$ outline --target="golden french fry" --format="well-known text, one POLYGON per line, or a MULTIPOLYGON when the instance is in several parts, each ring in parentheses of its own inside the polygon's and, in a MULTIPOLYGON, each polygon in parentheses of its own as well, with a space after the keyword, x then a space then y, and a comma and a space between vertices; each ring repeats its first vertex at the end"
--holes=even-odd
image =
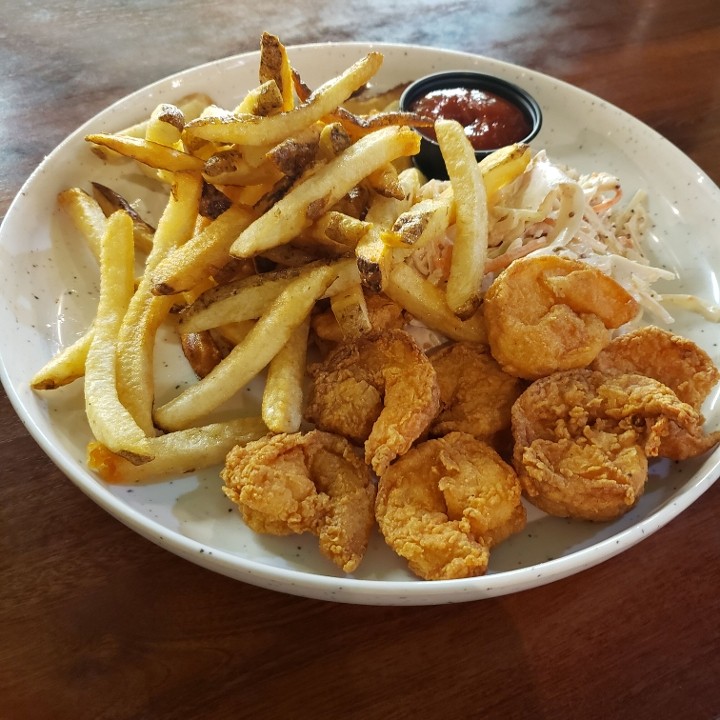
POLYGON ((206 181, 218 185, 251 185, 269 183, 273 183, 282 177, 282 173, 270 160, 264 160, 257 164, 249 162, 242 150, 234 147, 221 149, 206 160, 203 175, 206 181))
POLYGON ((226 323, 215 328, 215 332, 223 338, 227 342, 232 345, 236 345, 244 339, 255 324, 255 320, 245 320, 226 323))
POLYGON ((257 319, 288 285, 299 278, 302 274, 320 267, 331 267, 338 277, 328 289, 327 294, 341 291, 359 281, 359 276, 353 259, 349 258, 336 261, 319 261, 299 267, 290 267, 255 275, 212 288, 199 297, 193 304, 184 309, 180 315, 179 327, 182 332, 197 332, 218 327, 233 322, 257 319))
POLYGON ((457 121, 441 119, 434 124, 437 138, 454 195, 456 220, 452 254, 446 292, 448 305, 455 314, 464 319, 469 317, 479 308, 481 287, 487 255, 488 239, 488 214, 486 190, 481 169, 476 161, 474 150, 461 124, 457 121))
POLYGON ((100 254, 101 241, 106 227, 106 216, 97 201, 80 188, 75 187, 64 190, 58 194, 58 204, 65 211, 84 238, 94 256, 99 260, 100 254))
POLYGON ((307 344, 310 321, 309 316, 298 326, 284 345, 269 363, 262 400, 262 418, 270 431, 291 433, 299 431, 302 420, 303 400, 303 382, 306 368, 307 344))
POLYGON ((340 123, 328 123, 323 126, 319 138, 319 155, 321 159, 328 160, 335 157, 352 144, 352 139, 348 134, 340 123))
POLYGON ((449 309, 444 292, 433 284, 404 262, 399 262, 391 269, 385 289, 386 295, 404 308, 420 322, 454 340, 487 343, 486 329, 482 312, 478 311, 468 320, 461 320, 449 309))
POLYGON ((267 429, 259 417, 248 417, 175 432, 147 439, 153 459, 143 465, 134 465, 99 442, 89 443, 87 450, 87 460, 89 468, 100 476, 104 481, 115 484, 131 484, 152 481, 162 481, 169 475, 180 475, 222 464, 228 452, 235 446, 256 440, 267 434, 267 429))
POLYGON ((202 172, 205 164, 202 159, 172 147, 166 146, 140 138, 128 136, 99 133, 86 136, 87 141, 101 147, 107 148, 127 157, 134 159, 152 168, 172 172, 202 172))
POLYGON ((108 220, 106 232, 103 236, 101 250, 99 302, 92 337, 85 364, 85 407, 89 425, 96 439, 111 450, 136 464, 152 459, 147 436, 120 401, 116 384, 116 361, 118 354, 117 336, 134 290, 134 250, 132 220, 123 210, 115 212, 108 220))
POLYGON ((353 249, 371 226, 370 222, 363 221, 343 213, 332 210, 320 217, 308 230, 306 234, 310 237, 320 240, 329 240, 353 249))
POLYGON ((60 351, 39 371, 34 375, 30 382, 31 387, 36 390, 51 390, 68 384, 85 375, 85 364, 93 337, 92 325, 84 334, 73 343, 60 351))
POLYGON ((239 233, 251 223, 255 216, 252 211, 240 206, 232 206, 203 230, 158 260, 157 266, 151 270, 152 292, 157 295, 171 295, 189 290, 221 268, 230 259, 229 250, 239 233))
POLYGON ((176 430, 188 428, 194 421, 207 415, 244 386, 266 366, 288 340, 293 332, 308 316, 317 299, 321 297, 338 275, 332 266, 322 266, 303 273, 281 292, 242 341, 206 376, 155 411, 155 420, 158 426, 166 430, 176 430))
POLYGON ((515 144, 501 148, 482 159, 479 164, 485 185, 486 193, 489 200, 501 188, 512 181, 524 172, 531 158, 530 146, 524 143, 515 143, 515 144))
POLYGON ((145 221, 126 199, 112 189, 93 181, 93 195, 105 216, 109 216, 118 209, 122 209, 129 214, 133 221, 134 236, 136 248, 147 253, 151 250, 155 228, 145 221))
POLYGON ((193 233, 202 186, 201 177, 192 173, 177 173, 175 183, 155 234, 153 248, 146 262, 146 269, 118 330, 117 341, 118 350, 117 371, 118 397, 147 436, 154 436, 155 430, 152 418, 152 406, 154 395, 154 380, 153 363, 155 340, 157 329, 169 313, 174 301, 171 296, 157 296, 152 293, 152 274, 158 263, 170 250, 186 241, 193 233))
POLYGON ((325 83, 312 94, 305 103, 287 112, 265 117, 256 116, 199 118, 186 125, 185 134, 189 136, 226 144, 251 145, 274 145, 283 140, 296 134, 330 113, 355 91, 369 81, 382 64, 382 54, 375 52, 371 52, 340 75, 325 83))
POLYGON ((405 198, 405 193, 399 182, 398 171, 392 163, 388 163, 369 174, 365 180, 372 190, 383 197, 401 200, 405 198))
POLYGON ((282 100, 281 110, 290 111, 294 106, 294 100, 292 70, 286 50, 278 37, 264 31, 261 37, 259 78, 261 82, 273 80, 280 93, 282 100))
POLYGON ((413 249, 421 247, 442 235, 455 220, 455 208, 452 188, 448 188, 436 198, 422 200, 400 215, 393 225, 392 229, 399 237, 402 244, 407 247, 413 249))
MULTIPOLYGON (((202 111, 212 104, 212 99, 207 95, 203 93, 192 93, 177 100, 175 106, 182 112, 185 122, 194 119, 201 115, 202 111)), ((118 131, 115 135, 122 135, 139 138, 145 138, 149 121, 149 117, 147 119, 118 131)), ((122 160, 123 156, 107 148, 99 146, 93 146, 93 152, 105 160, 122 160)))
POLYGON ((273 206, 272 210, 262 215, 242 232, 231 248, 231 254, 241 257, 252 256, 272 247, 286 243, 326 212, 352 188, 372 171, 401 156, 415 154, 419 149, 419 135, 410 129, 390 127, 364 137, 331 161, 321 167, 307 179, 296 186, 273 206))
POLYGON ((386 237, 388 232, 380 227, 373 225, 356 245, 355 252, 358 270, 362 279, 362 284, 373 292, 381 292, 386 285, 388 273, 393 263, 393 249, 386 237))
POLYGON ((177 106, 167 103, 160 103, 152 112, 148 122, 145 134, 145 139, 168 147, 174 147, 181 142, 181 134, 185 123, 185 119, 183 113, 177 106))
POLYGON ((204 331, 197 333, 184 333, 179 336, 183 353, 198 378, 205 377, 222 359, 225 355, 210 331, 204 331))
POLYGON ((333 295, 330 299, 332 312, 341 329, 344 340, 350 341, 368 333, 372 329, 365 297, 361 285, 357 284, 344 291, 333 295))
POLYGON ((267 116, 275 114, 283 110, 283 96, 277 84, 274 79, 269 79, 257 87, 247 93, 245 97, 238 106, 234 109, 233 114, 239 116, 247 115, 262 116, 267 116))

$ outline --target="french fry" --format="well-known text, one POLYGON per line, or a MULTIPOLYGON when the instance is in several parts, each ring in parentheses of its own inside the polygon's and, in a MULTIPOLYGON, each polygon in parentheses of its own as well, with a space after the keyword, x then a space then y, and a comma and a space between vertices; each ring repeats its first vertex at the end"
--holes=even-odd
POLYGON ((134 289, 134 245, 131 218, 123 211, 117 211, 108 219, 107 228, 102 240, 100 271, 100 293, 92 338, 85 364, 85 409, 90 427, 97 441, 136 465, 152 459, 152 453, 148 445, 148 438, 119 399, 116 384, 116 359, 118 355, 117 337, 134 289))
POLYGON ((336 274, 337 278, 328 289, 328 293, 341 292, 359 281, 359 276, 353 259, 345 259, 337 261, 317 261, 313 264, 283 269, 250 276, 234 282, 218 286, 207 291, 181 313, 179 327, 182 332, 197 332, 218 327, 233 322, 257 319, 288 285, 299 278, 304 273, 323 267, 330 267, 336 274))
POLYGON ((260 164, 253 164, 247 160, 242 150, 235 148, 225 148, 212 155, 205 163, 203 175, 206 181, 218 185, 249 185, 273 183, 282 177, 282 173, 274 164, 267 160, 263 160, 260 164))
POLYGON ((373 225, 356 245, 355 252, 357 265, 362 281, 363 286, 374 292, 381 292, 386 284, 388 274, 394 261, 392 245, 387 240, 388 231, 384 230, 379 226, 373 225))
POLYGON ((259 78, 261 82, 273 80, 279 90, 282 100, 282 111, 292 110, 294 106, 294 100, 292 70, 286 50, 278 37, 264 31, 261 37, 259 78))
POLYGON ((227 342, 232 345, 236 345, 244 339, 255 324, 255 320, 245 320, 226 323, 215 328, 215 332, 223 338, 227 342))
POLYGON ((351 341, 369 332, 372 328, 365 299, 361 285, 357 284, 340 293, 333 295, 330 299, 332 312, 340 327, 345 341, 351 341))
POLYGON ((146 270, 130 302, 117 334, 117 392, 121 401, 147 436, 155 435, 152 414, 154 387, 153 359, 156 332, 173 305, 173 298, 169 296, 157 296, 152 294, 152 273, 158 263, 174 247, 186 241, 192 234, 196 219, 202 184, 200 176, 192 173, 177 173, 175 183, 155 234, 153 248, 146 261, 146 270))
POLYGON ((231 254, 241 257, 252 256, 272 247, 288 242, 328 210, 354 186, 370 173, 399 156, 415 154, 419 149, 419 135, 412 130, 392 127, 383 129, 361 139, 336 158, 320 168, 306 180, 294 187, 291 191, 275 204, 271 211, 262 215, 242 232, 231 248, 231 254))
MULTIPOLYGON (((203 93, 192 93, 177 100, 175 105, 182 113, 185 121, 192 120, 200 116, 203 110, 212 104, 212 99, 207 95, 203 93)), ((140 138, 145 138, 149 121, 149 117, 133 125, 120 130, 114 134, 140 138)), ((105 160, 122 160, 123 156, 107 148, 95 145, 92 149, 94 153, 105 160)))
POLYGON ((101 147, 107 148, 127 157, 131 158, 152 168, 172 172, 202 172, 205 164, 201 158, 195 156, 174 148, 149 141, 143 138, 136 138, 128 136, 98 133, 86 136, 86 141, 101 147))
POLYGON ((244 386, 266 366, 288 340, 294 331, 308 316, 314 304, 324 293, 337 276, 336 270, 330 266, 321 266, 304 273, 287 286, 273 302, 243 340, 205 377, 156 410, 154 415, 157 425, 166 430, 178 430, 186 428, 215 409, 244 386))
POLYGON ((405 247, 401 237, 390 229, 401 214, 410 210, 420 189, 421 174, 413 168, 402 171, 396 178, 402 197, 385 197, 381 195, 374 195, 366 215, 366 220, 372 223, 372 227, 356 245, 356 254, 358 266, 364 286, 375 292, 381 292, 386 285, 387 275, 394 261, 393 247, 405 247))
POLYGON ((455 220, 455 208, 452 188, 448 188, 436 198, 422 200, 400 215, 393 225, 392 230, 397 234, 402 245, 410 249, 416 249, 432 241, 444 233, 455 220))
POLYGON ((307 231, 307 236, 320 240, 329 240, 353 249, 371 226, 371 223, 363 221, 338 211, 330 211, 319 218, 307 231))
POLYGON ((183 113, 177 106, 167 103, 161 103, 154 109, 149 118, 145 134, 145 139, 149 141, 169 147, 176 147, 181 141, 181 134, 185 123, 185 119, 183 113))
POLYGON ((283 140, 296 134, 327 115, 337 107, 356 90, 364 85, 377 71, 382 63, 382 55, 376 52, 372 52, 354 64, 343 73, 327 82, 313 92, 306 102, 287 112, 265 117, 252 116, 232 117, 199 118, 186 125, 185 134, 191 137, 200 138, 220 143, 244 145, 274 145, 283 140))
POLYGON ((68 384, 85 375, 85 365, 87 357, 93 338, 93 330, 91 326, 86 332, 73 343, 60 351, 33 376, 29 385, 35 390, 52 390, 68 384))
POLYGON ((246 115, 263 116, 270 116, 282 111, 284 99, 280 90, 274 79, 270 79, 266 81, 263 81, 261 85, 248 92, 242 101, 234 110, 233 114, 239 116, 246 115))
POLYGON ((145 221, 126 199, 112 189, 93 181, 93 196, 105 215, 109 216, 118 209, 122 209, 129 214, 133 222, 133 229, 136 248, 146 253, 151 251, 155 228, 145 221))
POLYGON ((501 188, 511 182, 523 172, 529 163, 531 156, 530 146, 524 143, 515 143, 515 144, 501 148, 482 159, 479 164, 485 185, 486 193, 489 200, 501 188))
POLYGON ((304 321, 298 326, 284 345, 270 362, 266 378, 261 407, 262 419, 270 431, 291 433, 299 431, 302 420, 303 400, 303 381, 305 374, 308 336, 310 320, 309 314, 304 321))
POLYGON ((248 417, 202 426, 147 439, 148 446, 154 458, 143 465, 135 465, 97 441, 91 442, 87 449, 87 460, 89 468, 95 472, 106 482, 116 484, 130 484, 165 480, 168 475, 179 475, 197 471, 221 464, 230 450, 237 445, 243 445, 267 435, 267 429, 259 417, 248 417))
POLYGON ((457 121, 440 119, 435 124, 435 130, 453 192, 456 218, 454 239, 449 274, 446 287, 446 296, 449 307, 459 317, 466 319, 476 311, 480 303, 480 292, 487 257, 488 237, 488 214, 486 190, 481 169, 475 159, 474 149, 467 137, 461 124, 457 121))
POLYGON ((203 378, 222 360, 225 355, 215 340, 210 330, 208 330, 197 333, 181 333, 180 338, 182 350, 191 367, 198 378, 203 378))
POLYGON ((424 278, 408 264, 401 262, 392 267, 385 289, 386 295, 404 308, 420 322, 454 340, 487 343, 487 338, 485 325, 481 310, 467 320, 461 320, 450 310, 443 291, 424 278))
POLYGON ((384 197, 400 200, 405 199, 405 193, 399 182, 398 173, 396 167, 391 163, 379 168, 368 175, 365 181, 373 191, 384 197))
POLYGON ((80 188, 75 187, 64 190, 58 194, 58 204, 70 218, 85 240, 94 256, 99 260, 101 244, 106 225, 106 216, 97 201, 80 188))
POLYGON ((157 295, 172 295, 189 290, 225 265, 230 258, 229 249, 241 231, 251 223, 255 216, 252 211, 240 206, 232 206, 207 226, 204 230, 159 259, 156 267, 151 270, 152 292, 157 295))

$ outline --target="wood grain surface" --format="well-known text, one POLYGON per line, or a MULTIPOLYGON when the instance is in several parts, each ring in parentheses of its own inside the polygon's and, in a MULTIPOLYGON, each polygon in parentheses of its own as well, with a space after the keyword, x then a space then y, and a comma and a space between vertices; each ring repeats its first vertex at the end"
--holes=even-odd
MULTIPOLYGON (((659 532, 618 557, 568 579, 519 594, 453 606, 407 608, 336 605, 263 590, 217 575, 172 555, 135 534, 91 502, 52 465, 25 430, 3 391, 0 395, 0 720, 102 718, 570 718, 720 718, 720 483, 659 532)), ((3 216, 27 176, 50 150, 81 123, 127 93, 178 70, 256 47, 261 30, 268 28, 288 44, 332 40, 363 40, 416 43, 475 52, 540 70, 604 97, 662 133, 720 183, 720 4, 715 0, 648 0, 601 4, 559 0, 360 2, 333 3, 317 0, 267 3, 97 0, 0 2, 0 212, 3 216)))

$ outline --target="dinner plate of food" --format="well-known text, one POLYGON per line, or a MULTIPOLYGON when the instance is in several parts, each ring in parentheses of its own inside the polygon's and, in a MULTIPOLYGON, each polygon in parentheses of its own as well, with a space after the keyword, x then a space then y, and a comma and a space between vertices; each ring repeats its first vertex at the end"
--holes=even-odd
POLYGON ((609 560, 664 526, 700 497, 720 475, 720 400, 718 188, 698 166, 654 130, 598 97, 538 72, 473 54, 417 46, 353 42, 285 47, 267 33, 260 51, 218 60, 168 77, 121 99, 76 130, 41 163, 14 200, 0 229, 0 329, 15 340, 0 348, 0 375, 12 404, 41 449, 79 489, 128 527, 160 546, 203 567, 264 588, 324 600, 369 604, 422 605, 476 600, 537 587, 609 560), (519 137, 477 162, 461 125, 445 118, 434 125, 450 179, 428 179, 412 161, 432 120, 397 109, 401 91, 416 79, 453 70, 479 74, 523 91, 541 113, 529 138, 519 137))

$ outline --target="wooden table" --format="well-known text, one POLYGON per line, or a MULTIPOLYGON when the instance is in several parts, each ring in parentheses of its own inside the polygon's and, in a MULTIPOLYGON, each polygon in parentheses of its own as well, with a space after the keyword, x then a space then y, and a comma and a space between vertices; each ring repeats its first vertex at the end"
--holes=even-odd
MULTIPOLYGON (((454 606, 405 608, 337 605, 266 591, 212 573, 172 555, 129 531, 85 497, 50 463, 24 429, 3 392, 0 401, 0 716, 5 720, 60 718, 469 718, 720 718, 720 483, 665 528, 621 556, 571 578, 519 594, 454 606)), ((557 0, 492 3, 428 1, 330 4, 319 0, 279 1, 260 5, 223 0, 119 3, 103 0, 47 3, 2 1, 0 97, 0 210, 2 214, 38 161, 81 122, 129 92, 173 72, 223 56, 255 49, 260 32, 268 28, 289 44, 333 39, 420 43, 480 53, 549 73, 606 98, 661 132, 720 183, 720 4, 715 0, 651 0, 602 4, 557 0)))

